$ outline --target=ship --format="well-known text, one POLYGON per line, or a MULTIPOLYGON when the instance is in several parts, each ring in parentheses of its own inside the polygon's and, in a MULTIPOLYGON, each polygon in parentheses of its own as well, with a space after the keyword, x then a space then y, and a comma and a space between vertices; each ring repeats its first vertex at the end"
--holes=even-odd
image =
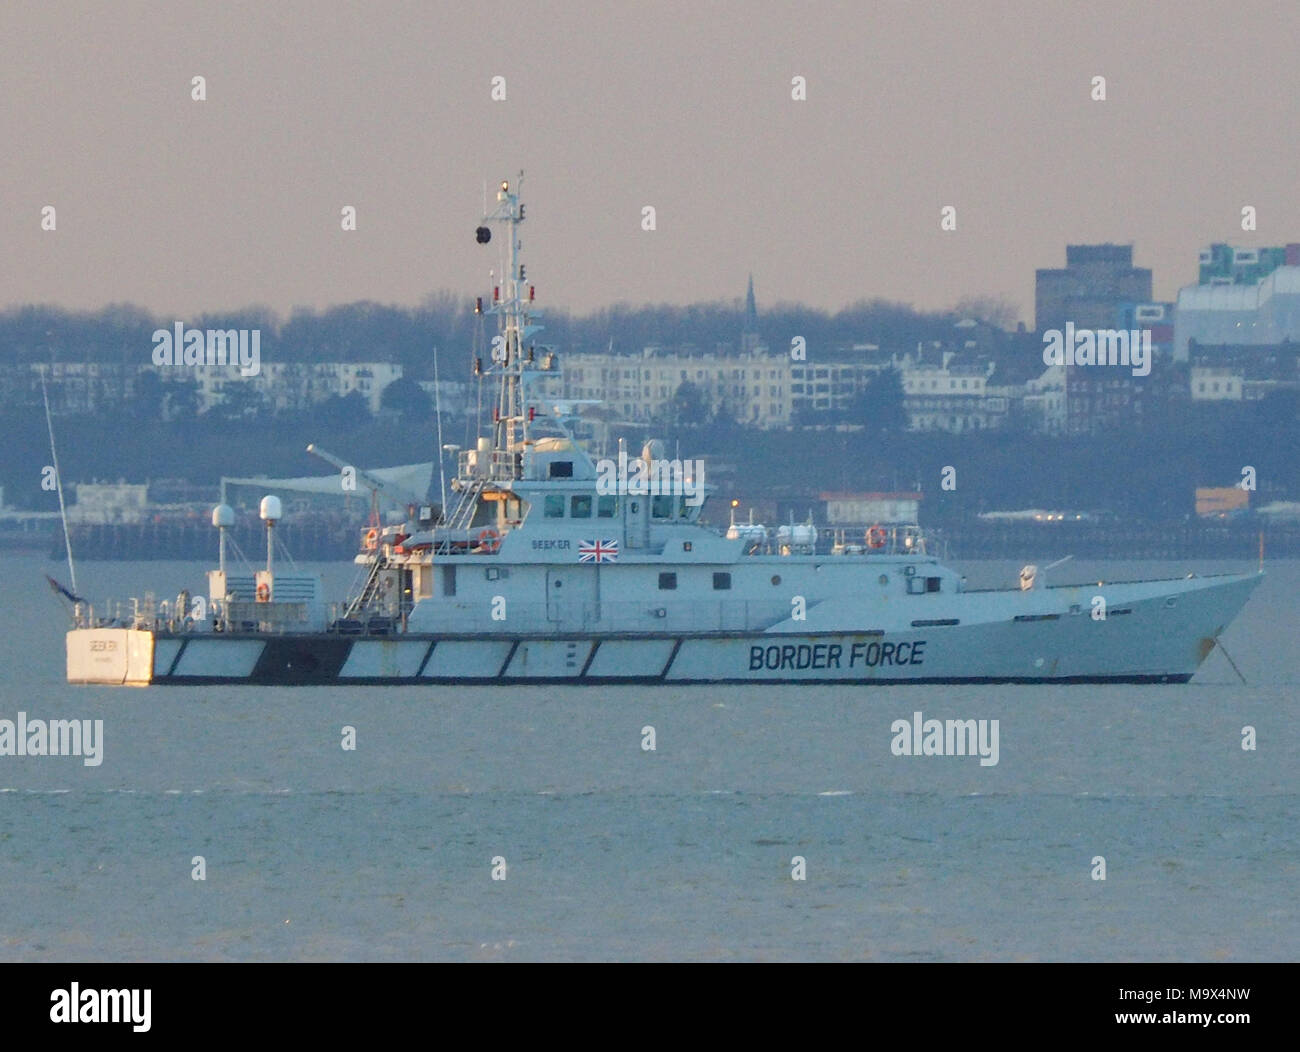
MULTIPOLYGON (((356 593, 327 602, 321 577, 276 564, 275 529, 283 510, 275 495, 260 501, 268 548, 264 566, 230 566, 226 542, 235 514, 224 502, 212 511, 220 555, 205 596, 146 597, 96 606, 75 595, 65 655, 69 683, 127 685, 360 685, 660 684, 1181 683, 1190 680, 1263 577, 1260 572, 1053 585, 1031 565, 1006 589, 975 589, 941 559, 918 525, 877 525, 827 548, 824 531, 811 524, 710 526, 701 515, 713 493, 698 462, 667 459, 662 441, 597 459, 577 435, 582 406, 551 394, 562 367, 557 352, 536 343, 539 317, 521 259, 520 226, 526 218, 518 187, 506 181, 475 232, 480 245, 502 230, 504 264, 481 315, 496 316, 496 333, 474 361, 474 374, 492 398, 472 448, 458 450, 451 494, 435 505, 414 494, 400 522, 371 524, 358 539, 356 593)), ((384 483, 362 473, 376 493, 384 483)))

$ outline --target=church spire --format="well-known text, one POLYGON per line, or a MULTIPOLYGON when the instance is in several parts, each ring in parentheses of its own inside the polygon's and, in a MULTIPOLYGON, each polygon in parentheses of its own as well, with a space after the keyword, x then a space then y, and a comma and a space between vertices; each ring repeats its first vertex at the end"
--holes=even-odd
POLYGON ((753 354, 758 351, 760 343, 758 332, 758 322, 752 272, 749 276, 746 298, 745 310, 740 341, 742 354, 753 354))

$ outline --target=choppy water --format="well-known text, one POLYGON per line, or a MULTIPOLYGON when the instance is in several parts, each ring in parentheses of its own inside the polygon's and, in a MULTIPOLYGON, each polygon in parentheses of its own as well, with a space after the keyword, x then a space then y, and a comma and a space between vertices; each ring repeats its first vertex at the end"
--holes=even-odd
MULTIPOLYGON (((88 768, 77 758, 0 757, 0 959, 612 959, 1129 960, 1295 959, 1299 945, 1300 828, 1298 824, 1300 563, 1278 563, 1224 639, 1249 686, 1215 653, 1190 686, 791 688, 72 688, 63 683, 63 616, 41 575, 59 568, 40 557, 0 559, 0 718, 103 718, 104 763, 88 768), (920 709, 926 717, 1000 719, 1000 763, 984 768, 972 757, 893 757, 889 724, 920 709), (340 749, 342 726, 357 728, 357 751, 340 749), (1256 727, 1258 750, 1241 750, 1242 726, 1256 727), (1107 880, 1089 879, 1094 855, 1106 857, 1107 880), (207 880, 191 880, 192 856, 205 856, 207 880), (793 856, 806 858, 807 880, 790 880, 793 856), (640 749, 645 725, 656 728, 657 751, 640 749), (492 857, 505 857, 507 880, 491 880, 492 857)), ((202 565, 82 564, 78 584, 92 597, 203 588, 202 565)), ((1192 564, 1131 564, 1106 568, 1107 577, 1181 576, 1192 564)), ((966 564, 972 586, 1013 578, 1011 564, 966 564)), ((1096 564, 1081 564, 1059 580, 1096 579, 1096 564)), ((330 569, 342 588, 351 568, 330 569)))

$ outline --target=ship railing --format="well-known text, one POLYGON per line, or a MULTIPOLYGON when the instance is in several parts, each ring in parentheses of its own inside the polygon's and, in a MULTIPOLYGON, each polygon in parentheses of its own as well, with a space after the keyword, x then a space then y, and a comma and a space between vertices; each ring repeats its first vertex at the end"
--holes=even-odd
POLYGON ((865 548, 865 554, 904 555, 928 555, 928 546, 932 541, 931 535, 916 525, 873 525, 860 527, 836 527, 826 531, 833 539, 831 554, 863 554, 865 548))
POLYGON ((181 605, 179 601, 159 600, 147 593, 144 597, 110 598, 98 603, 82 601, 73 605, 72 623, 75 629, 117 628, 177 634, 202 634, 238 631, 280 634, 319 630, 344 615, 347 603, 324 604, 313 602, 261 602, 213 599, 194 597, 193 605, 181 605))
POLYGON ((458 459, 458 476, 462 479, 473 479, 477 481, 514 481, 520 477, 522 469, 522 458, 519 452, 504 450, 491 450, 484 454, 475 449, 460 452, 458 459))
MULTIPOLYGON (((506 636, 513 632, 552 634, 572 632, 631 633, 692 633, 761 631, 790 618, 794 609, 788 600, 728 600, 697 602, 650 597, 642 601, 569 599, 538 603, 510 603, 503 623, 488 602, 435 601, 433 617, 418 618, 416 626, 407 625, 413 605, 408 602, 359 610, 344 602, 324 604, 325 631, 336 634, 393 636, 409 631, 506 636)), ((82 602, 75 605, 73 619, 76 628, 122 628, 179 634, 250 632, 275 635, 311 630, 297 604, 210 603, 205 619, 179 615, 170 602, 134 597, 97 603, 82 602)))
POLYGON ((98 604, 83 600, 75 604, 73 610, 73 624, 76 629, 110 628, 123 628, 156 631, 200 631, 202 623, 179 605, 167 600, 158 600, 147 592, 144 597, 130 597, 126 599, 108 599, 98 604))

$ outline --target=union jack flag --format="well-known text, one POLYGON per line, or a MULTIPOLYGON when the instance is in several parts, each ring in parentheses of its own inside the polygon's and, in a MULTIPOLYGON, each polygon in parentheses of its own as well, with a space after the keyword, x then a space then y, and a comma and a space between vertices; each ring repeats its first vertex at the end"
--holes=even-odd
POLYGON ((613 562, 618 560, 618 541, 611 539, 601 539, 592 541, 580 541, 578 549, 580 563, 603 562, 613 562))

